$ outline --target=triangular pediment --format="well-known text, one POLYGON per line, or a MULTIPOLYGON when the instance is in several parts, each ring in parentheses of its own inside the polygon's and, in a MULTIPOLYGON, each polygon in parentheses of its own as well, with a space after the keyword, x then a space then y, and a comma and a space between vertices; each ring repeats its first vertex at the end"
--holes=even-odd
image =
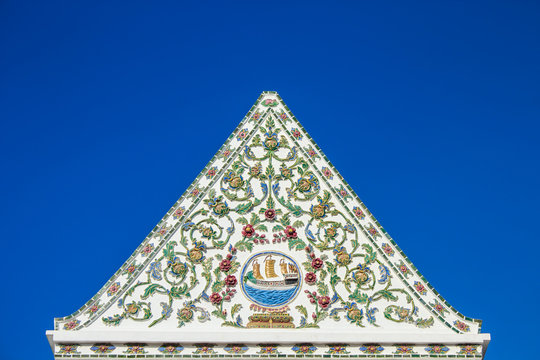
MULTIPOLYGON (((412 343, 425 336, 424 352, 434 342, 446 347, 445 339, 453 339, 445 352, 435 354, 459 354, 459 343, 473 343, 478 354, 482 342, 471 335, 480 333, 481 321, 462 316, 440 296, 412 264, 373 216, 275 92, 264 92, 222 147, 186 191, 121 268, 91 300, 74 314, 55 320, 55 352, 59 354, 61 343, 86 343, 87 347, 110 346, 109 354, 118 347, 114 343, 140 343, 159 342, 175 344, 197 355, 197 343, 248 343, 259 344, 282 341, 293 344, 314 343, 357 344, 356 353, 367 354, 385 353, 385 347, 367 348, 384 342, 391 343, 412 343)), ((421 348, 410 350, 419 354, 421 348)))

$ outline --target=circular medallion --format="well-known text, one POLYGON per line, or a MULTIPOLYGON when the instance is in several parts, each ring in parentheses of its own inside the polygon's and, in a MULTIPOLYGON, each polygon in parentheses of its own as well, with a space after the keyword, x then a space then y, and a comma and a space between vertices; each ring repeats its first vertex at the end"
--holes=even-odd
POLYGON ((267 307, 276 307, 284 305, 290 302, 295 298, 299 291, 302 277, 300 272, 300 268, 292 258, 282 253, 270 251, 255 254, 249 258, 243 267, 241 272, 242 286, 242 291, 249 300, 259 305, 267 307))

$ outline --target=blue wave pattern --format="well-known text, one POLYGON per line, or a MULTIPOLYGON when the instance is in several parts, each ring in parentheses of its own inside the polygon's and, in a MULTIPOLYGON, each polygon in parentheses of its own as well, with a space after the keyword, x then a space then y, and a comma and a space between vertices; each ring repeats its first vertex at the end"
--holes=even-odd
POLYGON ((246 294, 252 299, 259 304, 265 306, 279 306, 285 304, 292 298, 293 298, 298 288, 298 287, 293 288, 285 290, 265 290, 253 288, 246 284, 244 284, 244 289, 246 294))

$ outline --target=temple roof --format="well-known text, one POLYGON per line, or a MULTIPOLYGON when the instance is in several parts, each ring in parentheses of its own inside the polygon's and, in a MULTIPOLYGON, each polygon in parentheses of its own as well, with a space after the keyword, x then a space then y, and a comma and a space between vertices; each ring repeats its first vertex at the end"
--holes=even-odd
POLYGON ((206 354, 197 349, 197 343, 217 344, 209 354, 229 353, 225 347, 236 343, 247 348, 242 354, 250 354, 250 344, 277 344, 276 352, 298 354, 293 344, 307 344, 315 348, 303 354, 315 355, 322 344, 360 344, 354 348, 357 354, 400 354, 396 344, 411 344, 412 353, 448 355, 453 354, 480 354, 489 340, 488 334, 480 334, 481 321, 464 316, 444 300, 419 272, 370 212, 275 92, 263 92, 251 109, 219 150, 180 198, 135 251, 97 294, 75 313, 55 320, 55 330, 48 333, 56 355, 68 354, 61 346, 76 346, 73 353, 130 354, 129 346, 142 346, 144 353, 160 353, 159 347, 170 343, 182 348, 183 354, 206 354))

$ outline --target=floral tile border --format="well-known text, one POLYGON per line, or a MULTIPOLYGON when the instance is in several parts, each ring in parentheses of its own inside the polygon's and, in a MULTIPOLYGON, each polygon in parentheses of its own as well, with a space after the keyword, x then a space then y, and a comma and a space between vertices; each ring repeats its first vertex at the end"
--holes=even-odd
POLYGON ((155 345, 135 344, 56 344, 55 349, 55 358, 172 358, 265 358, 269 357, 306 358, 482 358, 482 346, 469 344, 457 345, 431 344, 355 344, 330 344, 322 345, 306 344, 286 345, 266 344, 252 345, 238 344, 216 345, 211 344, 185 345, 173 343, 155 345))

